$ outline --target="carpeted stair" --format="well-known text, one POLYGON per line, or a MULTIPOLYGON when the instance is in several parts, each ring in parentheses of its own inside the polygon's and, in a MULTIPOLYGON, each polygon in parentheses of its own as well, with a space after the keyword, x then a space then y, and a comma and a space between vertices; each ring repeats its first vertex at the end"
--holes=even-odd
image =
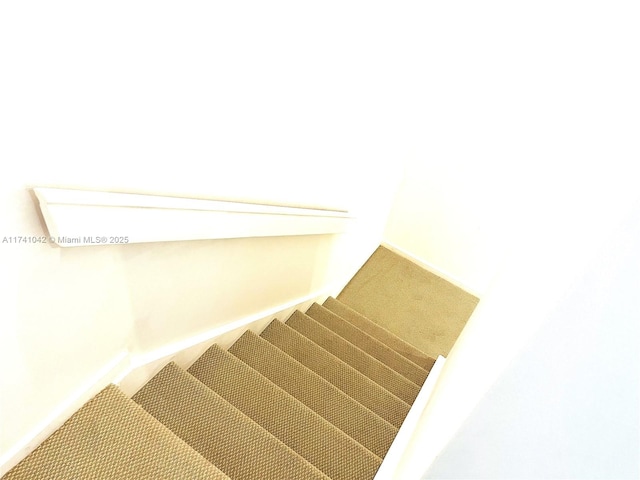
POLYGON ((330 297, 322 305, 314 304, 304 313, 296 311, 285 324, 275 319, 259 336, 247 330, 227 351, 213 345, 186 371, 174 363, 167 365, 129 400, 116 386, 110 385, 85 405, 30 455, 2 478, 7 480, 38 479, 76 480, 83 479, 212 479, 301 480, 306 479, 363 480, 373 478, 434 362, 431 358, 335 299, 330 297))

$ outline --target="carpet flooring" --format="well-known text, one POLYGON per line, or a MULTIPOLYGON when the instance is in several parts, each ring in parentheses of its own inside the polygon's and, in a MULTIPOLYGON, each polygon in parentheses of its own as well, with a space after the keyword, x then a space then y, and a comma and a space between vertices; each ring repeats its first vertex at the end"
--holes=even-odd
POLYGON ((285 323, 275 319, 259 335, 247 330, 227 351, 213 344, 187 371, 171 361, 130 399, 115 384, 107 387, 77 412, 59 429, 2 478, 6 480, 122 480, 193 479, 272 480, 368 480, 373 479, 434 362, 430 357, 334 298, 328 298, 323 305, 314 304, 306 312, 296 311, 285 323))
POLYGON ((427 354, 435 359, 439 355, 446 357, 478 303, 479 299, 456 286, 386 248, 382 245, 372 255, 337 297, 338 300, 427 354))

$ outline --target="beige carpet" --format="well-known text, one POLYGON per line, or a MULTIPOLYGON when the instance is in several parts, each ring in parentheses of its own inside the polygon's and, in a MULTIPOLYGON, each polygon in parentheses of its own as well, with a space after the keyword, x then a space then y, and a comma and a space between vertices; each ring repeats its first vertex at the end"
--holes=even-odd
POLYGON ((369 355, 334 332, 320 324, 306 314, 298 311, 289 318, 286 324, 307 337, 342 361, 348 364, 407 403, 412 404, 420 390, 418 386, 383 363, 369 355))
POLYGON ((434 364, 434 359, 428 356, 417 348, 396 336, 381 326, 373 322, 350 307, 338 301, 332 297, 328 297, 322 306, 331 311, 360 329, 393 349, 412 362, 426 370, 430 371, 434 364))
POLYGON ((259 335, 326 380, 394 426, 399 428, 409 411, 410 406, 387 390, 350 366, 339 360, 329 352, 278 320, 275 320, 259 335))
POLYGON ((329 310, 315 303, 307 310, 307 314, 326 327, 335 332, 373 357, 377 359, 419 386, 423 384, 426 379, 428 372, 394 350, 350 323, 345 321, 340 317, 329 310))
POLYGON ((216 345, 209 348, 187 371, 249 417, 329 476, 334 480, 372 479, 380 465, 381 459, 309 408, 236 357, 216 345))
POLYGON ((119 480, 128 479, 145 480, 168 479, 225 479, 229 478, 168 429, 126 396, 116 386, 109 386, 87 403, 28 457, 2 478, 6 480, 119 480))
POLYGON ((267 431, 191 375, 171 362, 132 398, 152 415, 190 445, 204 457, 233 479, 250 479, 281 480, 287 478, 328 480, 324 474, 267 431))
POLYGON ((327 308, 316 303, 305 312, 296 311, 285 324, 276 319, 259 335, 247 330, 226 352, 214 344, 187 371, 170 362, 129 400, 116 386, 110 385, 77 412, 55 433, 3 478, 13 480, 150 479, 317 480, 372 480, 434 361, 422 353, 332 298, 325 302, 327 308))
POLYGON ((339 295, 337 299, 421 350, 430 356, 435 358, 439 355, 447 356, 467 321, 478 303, 479 299, 386 248, 380 246, 339 295))
POLYGON ((321 415, 331 423, 343 431, 379 457, 384 457, 397 433, 397 429, 392 425, 304 366, 265 340, 248 331, 230 347, 229 352, 251 366, 274 383, 298 399, 308 407, 321 415))

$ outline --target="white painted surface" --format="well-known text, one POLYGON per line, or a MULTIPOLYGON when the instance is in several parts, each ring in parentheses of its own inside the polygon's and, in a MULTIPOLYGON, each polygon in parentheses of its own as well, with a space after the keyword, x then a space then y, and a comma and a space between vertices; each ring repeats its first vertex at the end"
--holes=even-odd
MULTIPOLYGON (((435 270, 443 272, 466 290, 480 297, 486 292, 504 253, 505 239, 511 226, 512 215, 505 213, 505 209, 513 206, 513 199, 506 201, 496 174, 501 170, 500 161, 492 158, 478 158, 474 152, 468 151, 457 152, 456 161, 443 154, 450 153, 450 148, 458 150, 471 149, 471 145, 448 138, 439 132, 443 126, 432 126, 434 139, 424 149, 424 156, 430 159, 419 158, 411 161, 407 167, 405 178, 397 195, 384 237, 385 241, 407 252, 435 270)), ((427 115, 435 123, 447 114, 446 100, 433 99, 439 108, 427 115)), ((435 93, 443 90, 442 85, 433 85, 427 88, 435 93)))
POLYGON ((416 115, 420 110, 414 94, 422 79, 412 51, 421 32, 419 19, 403 6, 331 4, 254 4, 250 10, 239 4, 217 2, 173 3, 115 1, 103 4, 72 1, 55 5, 48 2, 0 2, 0 158, 3 167, 0 185, 0 456, 6 454, 39 426, 122 350, 141 356, 224 325, 231 319, 244 318, 348 280, 379 244, 400 172, 398 165, 408 154, 416 115), (94 190, 244 202, 347 209, 355 219, 348 234, 165 242, 70 249, 39 244, 1 243, 4 237, 47 235, 29 191, 35 187, 94 190), (379 95, 383 91, 396 91, 396 96, 379 95))
POLYGON ((300 206, 280 205, 249 202, 238 202, 168 196, 131 193, 98 191, 54 188, 34 188, 35 192, 39 200, 47 205, 68 205, 106 207, 127 207, 176 210, 216 211, 232 213, 255 213, 303 216, 347 217, 347 211, 343 210, 327 208, 307 208, 300 206))
POLYGON ((419 480, 424 468, 420 457, 414 450, 414 446, 421 444, 417 437, 424 434, 419 428, 419 420, 424 412, 446 359, 439 355, 425 382, 422 386, 418 395, 412 405, 381 465, 373 480, 419 480))
POLYGON ((592 257, 586 270, 546 317, 543 325, 518 353, 502 375, 489 389, 456 434, 439 455, 423 479, 451 479, 468 478, 494 480, 529 479, 573 479, 634 480, 640 477, 640 321, 640 298, 637 293, 640 282, 640 202, 621 227, 609 233, 606 243, 592 257))
POLYGON ((48 241, 62 247, 93 246, 108 244, 121 244, 169 241, 218 239, 272 236, 324 234, 342 233, 346 231, 350 218, 345 211, 325 209, 313 209, 273 205, 217 201, 200 199, 78 190, 43 188, 34 188, 48 231, 48 241))
POLYGON ((395 203, 387 239, 483 293, 480 305, 447 362, 421 428, 433 433, 420 448, 426 468, 453 435, 575 279, 604 233, 616 222, 636 186, 629 138, 637 132, 638 91, 633 46, 638 44, 635 16, 618 3, 567 8, 564 2, 521 4, 430 4, 422 11, 398 4, 320 6, 262 4, 249 11, 233 4, 151 4, 115 2, 102 5, 0 2, 0 133, 0 157, 5 167, 0 178, 0 236, 39 236, 45 234, 27 189, 38 186, 155 193, 165 195, 346 208, 358 219, 348 236, 273 238, 106 246, 99 249, 52 249, 43 245, 0 245, 1 456, 28 434, 124 348, 142 354, 303 295, 352 273, 378 245, 400 164, 409 159, 403 187, 395 203))
POLYGON ((165 345, 150 352, 138 353, 127 351, 120 352, 65 399, 44 419, 0 457, 0 476, 4 474, 39 445, 83 405, 107 385, 111 383, 116 384, 128 395, 132 396, 166 364, 172 361, 187 369, 205 350, 215 343, 226 349, 246 330, 251 330, 258 334, 274 319, 285 320, 297 309, 305 310, 314 302, 322 302, 330 295, 335 295, 335 290, 330 290, 314 293, 240 319, 232 319, 219 326, 198 334, 165 345))
MULTIPOLYGON (((501 423, 499 404, 485 408, 482 400, 500 381, 510 386, 503 394, 513 400, 526 391, 504 371, 519 358, 541 329, 579 281, 601 247, 611 245, 609 236, 637 199, 638 124, 640 71, 627 60, 638 56, 637 11, 629 4, 538 2, 530 4, 489 2, 459 6, 431 3, 424 28, 430 38, 423 57, 435 74, 424 84, 432 102, 424 114, 429 124, 422 149, 425 161, 411 161, 393 208, 385 238, 468 284, 481 294, 480 303, 448 357, 421 426, 427 434, 418 449, 425 472, 433 460, 447 452, 447 444, 472 448, 468 430, 459 432, 467 418, 477 427, 479 412, 488 413, 497 428, 481 422, 491 438, 517 438, 507 462, 499 455, 472 458, 480 472, 500 471, 504 478, 520 478, 515 464, 525 448, 533 449, 529 458, 537 458, 559 439, 579 437, 560 422, 558 435, 529 443, 501 423), (511 473, 498 469, 499 461, 514 468, 511 473)), ((587 457, 586 466, 597 462, 595 441, 583 440, 568 458, 558 454, 540 461, 562 479, 564 470, 575 473, 579 455, 587 457)), ((450 456, 426 478, 477 477, 463 468, 462 448, 455 448, 456 456, 450 456)), ((540 381, 538 395, 563 402, 581 401, 565 390, 558 398, 557 383, 540 381)), ((635 335, 635 327, 623 321, 618 342, 626 351, 627 337, 635 335)), ((473 440, 484 454, 500 446, 482 443, 476 429, 473 440)), ((566 372, 568 382, 581 384, 583 369, 566 372)), ((569 354, 579 353, 572 348, 573 338, 562 335, 569 354)), ((621 395, 635 395, 632 384, 620 387, 621 395)), ((608 352, 593 352, 603 356, 615 350, 616 340, 611 339, 608 352)), ((623 451, 624 463, 635 460, 631 451, 623 451)), ((615 409, 611 398, 605 398, 605 410, 615 409)), ((608 277, 602 277, 601 289, 606 292, 608 277)), ((543 416, 545 411, 534 409, 535 415, 543 416)), ((527 373, 520 369, 520 383, 527 373)))
POLYGON ((435 265, 423 259, 416 256, 410 252, 392 243, 385 241, 382 245, 397 254, 426 270, 473 295, 479 297, 481 293, 474 290, 473 287, 469 286, 459 279, 435 266, 435 265))
MULTIPOLYGON (((555 2, 544 1, 529 5, 505 2, 464 3, 460 8, 450 4, 426 4, 422 20, 425 33, 419 59, 430 68, 423 85, 424 110, 420 119, 422 130, 414 145, 415 153, 409 160, 384 239, 441 270, 483 296, 523 230, 538 230, 548 211, 553 215, 556 202, 570 203, 586 194, 595 199, 605 198, 616 189, 615 182, 631 174, 629 152, 636 149, 632 137, 638 123, 633 113, 638 100, 635 87, 639 69, 627 59, 637 56, 638 37, 631 25, 640 15, 632 2, 617 3, 615 7, 601 3, 555 2)), ((551 227, 542 234, 555 235, 551 227)))

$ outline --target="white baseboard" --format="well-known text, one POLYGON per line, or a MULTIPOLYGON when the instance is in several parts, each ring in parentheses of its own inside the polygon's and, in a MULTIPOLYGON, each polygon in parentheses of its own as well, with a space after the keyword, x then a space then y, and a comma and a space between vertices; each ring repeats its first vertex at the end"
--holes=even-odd
POLYGON ((273 319, 285 320, 297 309, 305 310, 314 302, 322 303, 329 295, 334 295, 335 285, 261 311, 244 318, 232 320, 205 332, 169 344, 149 352, 137 354, 124 350, 119 353, 73 392, 62 402, 52 410, 50 414, 27 434, 12 448, 0 457, 0 478, 34 450, 80 408, 110 383, 118 385, 127 395, 131 396, 169 362, 173 361, 186 368, 212 344, 219 343, 223 348, 227 348, 245 331, 250 329, 258 334, 273 319))
POLYGON ((98 371, 77 388, 44 419, 40 422, 14 446, 0 457, 0 478, 4 475, 37 447, 69 418, 82 406, 113 381, 116 375, 127 369, 129 362, 128 353, 123 350, 115 356, 98 371))
POLYGON ((413 439, 420 419, 424 411, 431 396, 438 378, 446 360, 443 356, 439 356, 431 370, 417 397, 411 407, 382 463, 373 480, 420 480, 421 476, 423 472, 409 472, 407 466, 408 462, 404 455, 413 439))
POLYGON ((322 303, 331 293, 333 289, 324 289, 256 313, 244 318, 233 320, 207 331, 142 354, 131 355, 130 367, 115 379, 113 383, 117 384, 127 395, 131 396, 169 362, 174 361, 183 368, 187 368, 207 349, 215 343, 226 349, 246 330, 251 330, 259 334, 272 319, 286 320, 296 309, 305 310, 314 302, 322 303))
POLYGON ((425 260, 414 255, 400 247, 390 242, 383 242, 382 245, 386 248, 426 270, 460 288, 470 294, 478 298, 481 298, 480 293, 474 288, 454 276, 430 263, 425 260))
POLYGON ((194 346, 211 340, 237 329, 242 328, 246 329, 249 325, 266 318, 271 319, 276 318, 280 318, 285 311, 294 310, 302 305, 315 301, 324 296, 328 296, 325 290, 322 290, 274 307, 260 311, 247 317, 235 320, 216 327, 207 331, 179 341, 168 344, 162 347, 143 354, 137 355, 132 358, 132 369, 155 361, 177 353, 194 346))

